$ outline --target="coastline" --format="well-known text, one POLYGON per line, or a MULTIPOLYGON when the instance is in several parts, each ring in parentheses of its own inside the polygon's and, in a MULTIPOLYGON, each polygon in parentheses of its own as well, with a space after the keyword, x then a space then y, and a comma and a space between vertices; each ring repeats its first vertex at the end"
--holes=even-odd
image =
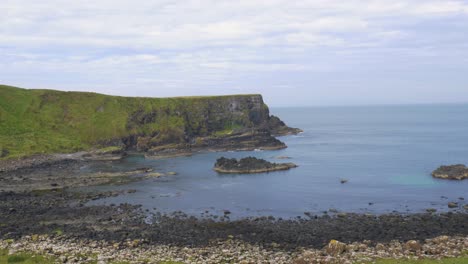
POLYGON ((374 260, 380 258, 437 258, 451 256, 462 256, 468 248, 468 214, 462 212, 436 213, 371 215, 363 214, 309 215, 294 219, 283 219, 271 217, 254 217, 230 221, 228 214, 222 219, 218 218, 200 219, 177 212, 169 215, 153 214, 148 223, 148 214, 138 206, 128 204, 87 206, 87 201, 120 194, 115 192, 97 193, 84 193, 71 190, 17 193, 6 192, 0 193, 0 241, 0 248, 13 249, 12 253, 24 250, 35 250, 58 257, 84 255, 90 250, 98 254, 89 255, 88 259, 100 256, 114 260, 137 260, 139 256, 151 256, 155 264, 160 260, 180 261, 184 263, 217 263, 226 256, 236 263, 249 258, 250 262, 271 261, 272 256, 277 263, 288 263, 300 259, 308 260, 312 259, 335 260, 335 262, 319 262, 323 263, 340 263, 345 260, 374 260), (339 253, 327 250, 330 241, 340 241, 339 253), (416 241, 418 246, 413 249, 405 245, 412 240, 416 241), (442 242, 434 243, 430 238, 442 242))
MULTIPOLYGON (((426 258, 433 259, 462 256, 468 248, 467 238, 468 214, 465 210, 453 210, 447 213, 428 213, 371 215, 367 214, 341 213, 326 215, 309 214, 293 219, 285 219, 270 217, 253 217, 230 221, 229 213, 201 220, 178 211, 170 215, 152 214, 148 224, 148 213, 139 206, 126 204, 88 206, 88 201, 129 193, 134 190, 124 190, 116 192, 78 192, 73 188, 81 185, 71 182, 69 186, 54 186, 40 190, 6 191, 0 192, 0 247, 14 251, 28 250, 61 258, 65 257, 71 261, 91 250, 99 253, 87 257, 88 259, 138 261, 133 252, 139 251, 142 257, 150 256, 157 264, 159 260, 179 261, 183 263, 217 263, 221 260, 260 262, 290 263, 294 261, 307 261, 321 259, 322 263, 343 263, 347 261, 370 261, 382 258, 406 259, 411 258, 426 258), (326 252, 328 242, 337 240, 347 249, 337 254, 326 252), (424 248, 437 248, 430 254, 426 250, 412 251, 405 248, 405 244, 414 239, 424 248), (441 236, 448 236, 448 242, 437 246, 425 239, 433 239, 441 236), (381 248, 392 249, 387 252, 381 248), (80 245, 97 245, 89 247, 80 245), (78 243, 80 250, 75 249, 78 243)), ((94 159, 85 152, 33 158, 24 165, 3 173, 3 175, 49 175, 60 177, 93 162, 106 162, 99 158, 94 159)), ((135 177, 135 171, 122 172, 120 177, 107 177, 103 184, 118 184, 130 180, 143 179, 149 172, 141 167, 140 177, 135 177)), ((84 186, 95 185, 99 181, 93 181, 91 177, 85 177, 84 186)), ((115 157, 124 157, 123 153, 115 153, 115 157)), ((46 181, 45 187, 51 184, 46 181)))

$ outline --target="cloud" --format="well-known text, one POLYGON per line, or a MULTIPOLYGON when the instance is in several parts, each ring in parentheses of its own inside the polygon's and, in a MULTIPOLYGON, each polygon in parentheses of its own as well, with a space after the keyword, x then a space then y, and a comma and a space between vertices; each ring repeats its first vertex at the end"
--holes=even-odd
POLYGON ((385 68, 396 71, 402 68, 425 69, 435 61, 440 62, 437 67, 465 67, 468 47, 465 26, 468 21, 468 5, 467 1, 411 0, 348 0, 317 0, 291 1, 281 0, 259 1, 246 0, 234 1, 197 0, 177 1, 168 0, 154 1, 104 0, 100 1, 20 0, 2 0, 0 6, 0 82, 35 87, 45 87, 65 89, 93 89, 97 91, 109 91, 106 85, 111 83, 113 93, 130 95, 135 91, 127 89, 133 85, 141 87, 141 92, 150 95, 155 85, 177 91, 164 93, 168 95, 195 94, 201 90, 213 92, 223 86, 223 93, 252 88, 254 82, 268 83, 273 79, 282 80, 297 79, 300 87, 308 87, 308 76, 327 73, 341 74, 351 76, 358 71, 362 72, 385 68))

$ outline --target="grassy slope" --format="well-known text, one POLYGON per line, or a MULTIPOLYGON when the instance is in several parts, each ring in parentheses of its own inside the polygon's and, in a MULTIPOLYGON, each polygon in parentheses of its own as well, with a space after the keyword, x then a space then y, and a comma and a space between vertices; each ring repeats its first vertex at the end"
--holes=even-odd
POLYGON ((230 126, 249 126, 247 116, 240 117, 230 120, 216 120, 214 127, 207 127, 206 120, 201 120, 213 106, 222 106, 226 101, 234 97, 238 98, 247 97, 252 95, 197 97, 158 98, 136 98, 112 96, 93 93, 77 92, 65 92, 49 90, 27 90, 9 86, 0 85, 0 155, 3 148, 10 152, 7 158, 18 157, 38 153, 71 152, 91 148, 102 142, 134 134, 142 134, 149 135, 160 132, 165 133, 170 136, 187 132, 202 135, 228 130, 230 126), (143 121, 147 113, 156 113, 153 120, 143 121), (140 119, 140 124, 131 121, 140 119), (136 111, 141 114, 135 117, 136 111))
POLYGON ((447 258, 440 260, 431 260, 427 259, 419 260, 393 260, 392 259, 380 260, 374 263, 379 264, 467 264, 468 262, 468 257, 463 257, 459 258, 447 258))

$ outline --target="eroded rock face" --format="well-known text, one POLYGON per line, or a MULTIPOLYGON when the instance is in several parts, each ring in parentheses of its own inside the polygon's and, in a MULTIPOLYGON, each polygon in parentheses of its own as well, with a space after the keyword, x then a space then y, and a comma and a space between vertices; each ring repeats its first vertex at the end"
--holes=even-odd
POLYGON ((272 163, 262 159, 258 159, 254 157, 249 157, 238 160, 236 159, 229 159, 224 157, 220 157, 217 161, 215 165, 214 170, 221 173, 258 173, 275 171, 282 170, 287 170, 298 166, 293 163, 272 163))
POLYGON ((143 133, 131 135, 123 139, 124 144, 129 148, 147 152, 152 155, 161 151, 166 152, 170 149, 181 150, 188 150, 196 148, 237 149, 253 149, 257 148, 276 149, 287 147, 280 141, 275 139, 274 136, 302 133, 302 130, 289 127, 276 116, 271 116, 268 107, 264 102, 261 95, 239 95, 237 96, 228 96, 200 98, 193 102, 189 101, 185 104, 176 105, 171 107, 140 110, 131 113, 127 125, 127 130, 137 131, 144 127, 160 127, 150 133, 143 133), (159 123, 168 124, 162 128, 159 123), (173 124, 167 122, 172 119, 173 124))
POLYGON ((432 176, 436 178, 458 180, 468 179, 468 169, 465 165, 461 164, 455 164, 457 165, 441 166, 432 173, 432 176))

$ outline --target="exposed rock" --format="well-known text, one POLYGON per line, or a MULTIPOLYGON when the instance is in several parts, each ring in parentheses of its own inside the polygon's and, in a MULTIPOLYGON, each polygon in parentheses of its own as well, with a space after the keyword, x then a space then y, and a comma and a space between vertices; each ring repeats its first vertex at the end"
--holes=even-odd
POLYGON ((449 238, 448 236, 444 235, 442 236, 437 237, 433 239, 432 238, 432 242, 434 242, 436 244, 442 244, 448 242, 449 238))
POLYGON ((268 119, 267 123, 267 127, 270 132, 271 130, 271 134, 277 136, 296 134, 303 132, 301 129, 288 127, 286 124, 277 117, 273 115, 271 115, 268 119))
POLYGON ((333 256, 336 256, 342 253, 346 250, 346 244, 336 240, 331 240, 325 248, 326 253, 333 256))
POLYGON ((449 202, 448 205, 449 208, 457 208, 458 207, 458 203, 454 202, 449 202))
POLYGON ((346 183, 349 181, 346 179, 341 179, 340 182, 342 184, 346 183))
POLYGON ((410 240, 405 243, 405 249, 409 250, 410 251, 417 252, 415 251, 420 251, 422 247, 420 243, 418 241, 414 240, 410 240))
POLYGON ((146 177, 151 178, 158 178, 164 176, 164 174, 156 172, 152 172, 154 173, 150 173, 146 174, 146 177))
POLYGON ((224 157, 220 157, 217 161, 214 167, 214 170, 221 173, 258 173, 275 171, 282 170, 286 170, 297 167, 297 165, 290 163, 272 163, 262 159, 258 159, 254 157, 243 158, 239 160, 235 159, 229 159, 224 157))
POLYGON ((467 179, 468 177, 468 169, 465 165, 461 164, 455 164, 457 165, 442 166, 435 170, 432 174, 433 177, 438 178, 444 179, 459 180, 467 179))
POLYGON ((90 151, 82 155, 82 158, 86 160, 105 161, 119 160, 123 158, 126 154, 124 150, 123 146, 114 146, 106 148, 100 149, 90 151))

